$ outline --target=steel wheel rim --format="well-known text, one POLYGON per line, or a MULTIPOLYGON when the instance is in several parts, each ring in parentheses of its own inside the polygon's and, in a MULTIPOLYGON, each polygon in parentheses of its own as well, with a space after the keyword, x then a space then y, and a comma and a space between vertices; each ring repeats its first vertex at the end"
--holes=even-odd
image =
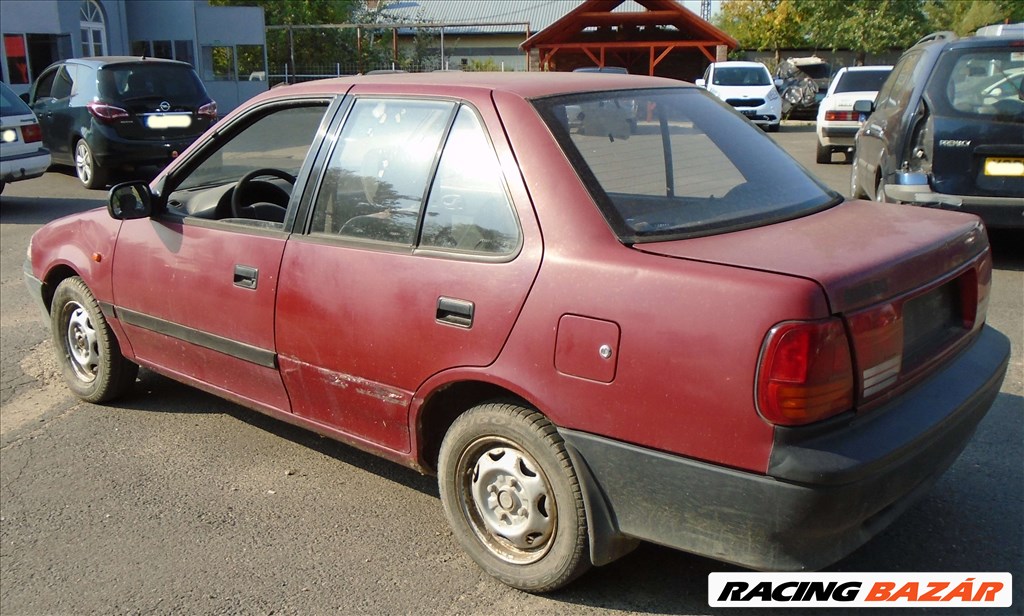
POLYGON ((64 342, 65 350, 74 373, 79 380, 89 383, 96 379, 99 368, 101 357, 96 329, 89 314, 84 307, 76 302, 71 302, 65 306, 64 311, 67 325, 65 329, 64 342))
POLYGON ((87 183, 92 179, 92 160, 91 153, 85 141, 77 143, 75 155, 75 163, 77 174, 82 182, 87 183))
POLYGON ((505 562, 518 565, 530 564, 543 558, 552 547, 557 527, 557 508, 550 482, 534 459, 513 442, 497 437, 483 437, 465 449, 459 460, 458 468, 461 477, 459 498, 466 518, 476 536, 493 555, 505 562))

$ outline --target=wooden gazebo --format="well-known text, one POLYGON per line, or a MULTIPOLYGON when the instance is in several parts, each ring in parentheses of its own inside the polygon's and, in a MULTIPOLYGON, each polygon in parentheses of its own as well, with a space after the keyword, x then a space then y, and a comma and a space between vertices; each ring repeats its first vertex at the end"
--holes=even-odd
POLYGON ((521 48, 530 55, 536 49, 540 69, 566 71, 585 66, 621 66, 634 73, 689 79, 698 78, 708 63, 716 61, 716 50, 720 45, 730 50, 738 47, 736 40, 673 0, 585 0, 582 4, 522 43, 521 48), (626 2, 640 7, 640 11, 613 10, 626 2))

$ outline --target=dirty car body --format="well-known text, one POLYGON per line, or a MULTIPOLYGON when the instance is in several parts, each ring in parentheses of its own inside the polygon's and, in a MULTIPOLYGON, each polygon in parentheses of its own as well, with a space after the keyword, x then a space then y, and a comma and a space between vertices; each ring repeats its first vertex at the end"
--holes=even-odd
POLYGON ((804 171, 760 131, 699 88, 664 79, 620 75, 447 73, 368 76, 306 83, 273 90, 234 110, 153 181, 114 187, 109 208, 53 222, 35 234, 24 275, 46 311, 69 386, 85 400, 103 401, 128 392, 138 365, 424 472, 437 473, 443 507, 458 541, 483 569, 506 584, 532 591, 553 590, 647 540, 761 570, 821 568, 845 556, 891 522, 957 458, 999 391, 1010 349, 1006 337, 984 324, 991 280, 991 253, 983 224, 971 215, 845 201, 804 171), (620 108, 627 100, 643 110, 635 128, 617 114, 592 114, 584 131, 567 118, 567 108, 620 108))

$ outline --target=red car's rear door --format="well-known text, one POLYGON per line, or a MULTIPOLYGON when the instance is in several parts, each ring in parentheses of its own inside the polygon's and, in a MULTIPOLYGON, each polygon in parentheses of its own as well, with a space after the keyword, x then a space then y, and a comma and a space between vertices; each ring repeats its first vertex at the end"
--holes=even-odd
POLYGON ((538 269, 541 256, 540 234, 526 191, 489 97, 464 105, 455 100, 418 100, 376 95, 357 86, 349 93, 357 95, 313 200, 308 233, 290 238, 282 261, 276 328, 281 370, 295 413, 380 447, 405 453, 410 447, 408 413, 414 392, 427 378, 453 366, 484 366, 495 360, 515 322, 538 269))

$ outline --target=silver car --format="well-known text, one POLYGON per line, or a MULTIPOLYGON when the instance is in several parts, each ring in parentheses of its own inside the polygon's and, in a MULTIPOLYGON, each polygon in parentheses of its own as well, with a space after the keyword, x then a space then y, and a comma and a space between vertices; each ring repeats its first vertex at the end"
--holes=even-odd
POLYGON ((50 152, 42 145, 42 133, 36 117, 30 108, 4 83, 0 81, 0 193, 8 182, 34 178, 43 174, 51 164, 50 152))

